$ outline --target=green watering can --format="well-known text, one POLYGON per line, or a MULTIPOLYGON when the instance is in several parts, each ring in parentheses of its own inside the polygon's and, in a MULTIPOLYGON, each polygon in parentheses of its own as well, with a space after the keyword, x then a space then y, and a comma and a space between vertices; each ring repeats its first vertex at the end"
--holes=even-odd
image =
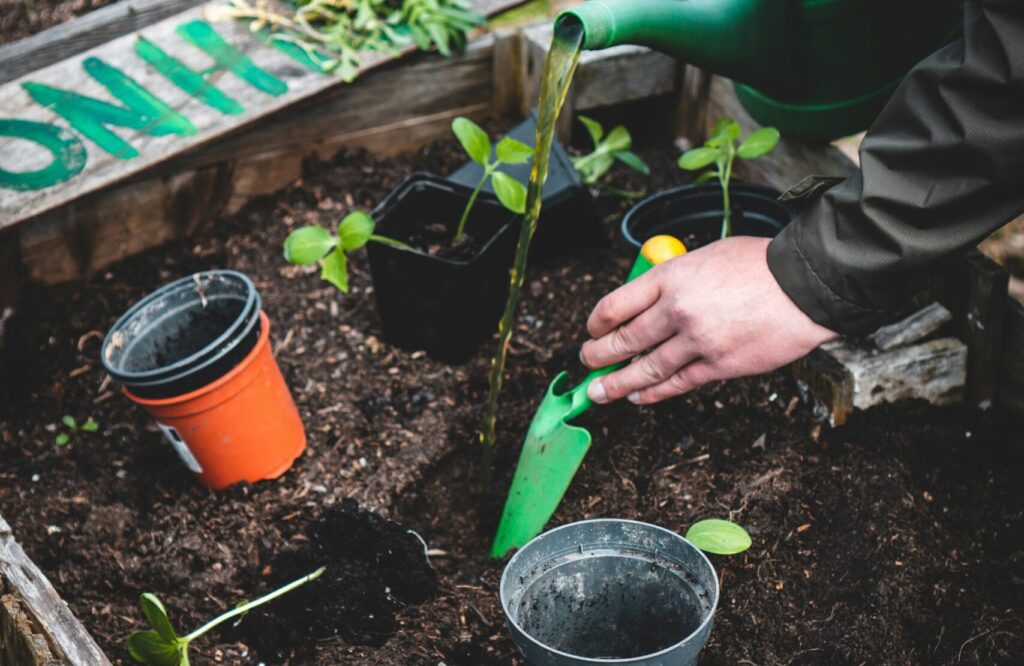
POLYGON ((741 103, 759 123, 777 127, 783 135, 813 141, 827 141, 867 129, 908 70, 960 32, 962 0, 590 0, 559 15, 555 22, 578 21, 584 27, 584 49, 597 50, 620 44, 644 45, 733 80, 741 103))
MULTIPOLYGON (((525 439, 491 552, 491 557, 503 557, 512 547, 521 547, 540 533, 557 508, 591 444, 591 434, 584 428, 570 423, 593 405, 586 392, 591 381, 623 367, 626 363, 619 363, 592 372, 574 388, 568 388, 568 375, 563 370, 553 380, 535 414, 525 439)), ((682 242, 672 236, 660 235, 648 239, 642 247, 627 278, 628 283, 654 266, 687 252, 682 242)))

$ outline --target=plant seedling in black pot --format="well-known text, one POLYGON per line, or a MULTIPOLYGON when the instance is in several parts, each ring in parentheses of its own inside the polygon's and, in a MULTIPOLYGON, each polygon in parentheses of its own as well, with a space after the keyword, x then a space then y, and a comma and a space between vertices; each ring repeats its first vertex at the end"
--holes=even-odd
POLYGON ((597 185, 617 161, 644 175, 650 175, 650 168, 636 153, 632 152, 632 138, 628 130, 622 125, 614 127, 606 136, 603 127, 598 121, 582 115, 576 116, 586 129, 593 142, 593 149, 590 153, 572 158, 572 162, 576 170, 581 174, 584 183, 593 186, 597 185))

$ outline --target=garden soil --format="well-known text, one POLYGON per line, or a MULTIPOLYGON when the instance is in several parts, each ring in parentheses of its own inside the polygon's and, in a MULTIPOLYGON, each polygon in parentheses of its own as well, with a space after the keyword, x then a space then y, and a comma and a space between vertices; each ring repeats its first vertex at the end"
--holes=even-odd
MULTIPOLYGON (((288 266, 281 258, 282 241, 291 229, 309 222, 332 226, 354 208, 370 208, 412 170, 447 173, 460 163, 453 140, 393 161, 346 153, 331 163, 310 164, 302 181, 186 238, 123 261, 80 284, 29 288, 4 326, 0 364, 0 509, 21 542, 116 664, 129 663, 123 641, 143 623, 136 601, 143 590, 160 595, 179 631, 189 631, 215 615, 326 563, 327 576, 194 643, 193 664, 517 665, 496 595, 502 564, 485 558, 522 438, 548 381, 562 368, 583 377, 577 358, 589 309, 622 279, 632 259, 616 235, 623 205, 601 196, 609 247, 529 268, 500 409, 497 480, 490 496, 477 489, 477 438, 491 349, 485 344, 469 364, 452 368, 382 341, 364 254, 354 256, 351 294, 343 295, 319 279, 317 268, 288 266), (309 449, 281 479, 212 492, 197 484, 147 417, 106 380, 98 359, 101 336, 124 310, 154 288, 192 271, 232 268, 253 276, 272 324, 273 347, 309 432, 309 449), (99 433, 74 433, 66 447, 54 444, 63 414, 98 420, 99 433), (425 566, 423 545, 409 529, 423 538, 437 577, 425 566)), ((703 665, 1022 663, 1024 650, 1024 438, 986 413, 909 402, 870 410, 835 430, 822 423, 786 371, 763 377, 720 383, 652 408, 623 404, 593 409, 584 418, 596 442, 551 524, 610 516, 648 521, 681 532, 699 518, 729 518, 747 527, 755 545, 738 557, 713 557, 723 588, 714 628, 703 665)), ((638 148, 655 172, 647 179, 617 168, 612 181, 617 188, 656 190, 682 183, 673 148, 638 148)))
POLYGON ((118 0, 0 0, 0 44, 12 42, 36 33, 117 1, 118 0))

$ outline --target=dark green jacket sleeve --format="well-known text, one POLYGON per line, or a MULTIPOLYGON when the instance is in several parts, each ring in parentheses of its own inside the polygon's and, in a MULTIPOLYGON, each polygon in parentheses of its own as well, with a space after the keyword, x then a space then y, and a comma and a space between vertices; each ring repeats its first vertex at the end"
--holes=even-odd
POLYGON ((1024 211, 1024 0, 967 0, 963 36, 916 66, 900 85, 861 143, 861 170, 833 188, 807 208, 768 247, 768 265, 786 293, 816 322, 847 335, 863 334, 892 319, 908 304, 911 286, 938 261, 969 248, 1024 211))

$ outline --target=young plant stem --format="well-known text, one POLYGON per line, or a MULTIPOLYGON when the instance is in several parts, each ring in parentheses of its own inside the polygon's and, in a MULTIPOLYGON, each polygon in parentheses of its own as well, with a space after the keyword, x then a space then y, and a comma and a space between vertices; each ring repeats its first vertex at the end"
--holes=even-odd
POLYGON ((723 219, 721 233, 721 238, 725 238, 731 236, 732 232, 731 217, 731 208, 729 188, 735 154, 735 151, 730 141, 728 155, 724 167, 719 169, 719 179, 722 187, 723 205, 723 219))
POLYGON ((232 618, 245 613, 254 608, 266 603, 291 591, 298 587, 318 578, 324 573, 325 568, 321 567, 315 571, 292 582, 264 596, 240 606, 215 618, 184 637, 185 641, 190 642, 201 636, 222 623, 232 618))
POLYGON ((465 226, 467 222, 470 213, 480 192, 493 170, 491 165, 485 165, 483 176, 471 195, 464 210, 458 225, 455 237, 456 241, 460 240, 463 235, 465 226))
POLYGON ((373 241, 399 249, 408 250, 414 250, 413 247, 400 241, 376 234, 371 234, 368 240, 373 241))

